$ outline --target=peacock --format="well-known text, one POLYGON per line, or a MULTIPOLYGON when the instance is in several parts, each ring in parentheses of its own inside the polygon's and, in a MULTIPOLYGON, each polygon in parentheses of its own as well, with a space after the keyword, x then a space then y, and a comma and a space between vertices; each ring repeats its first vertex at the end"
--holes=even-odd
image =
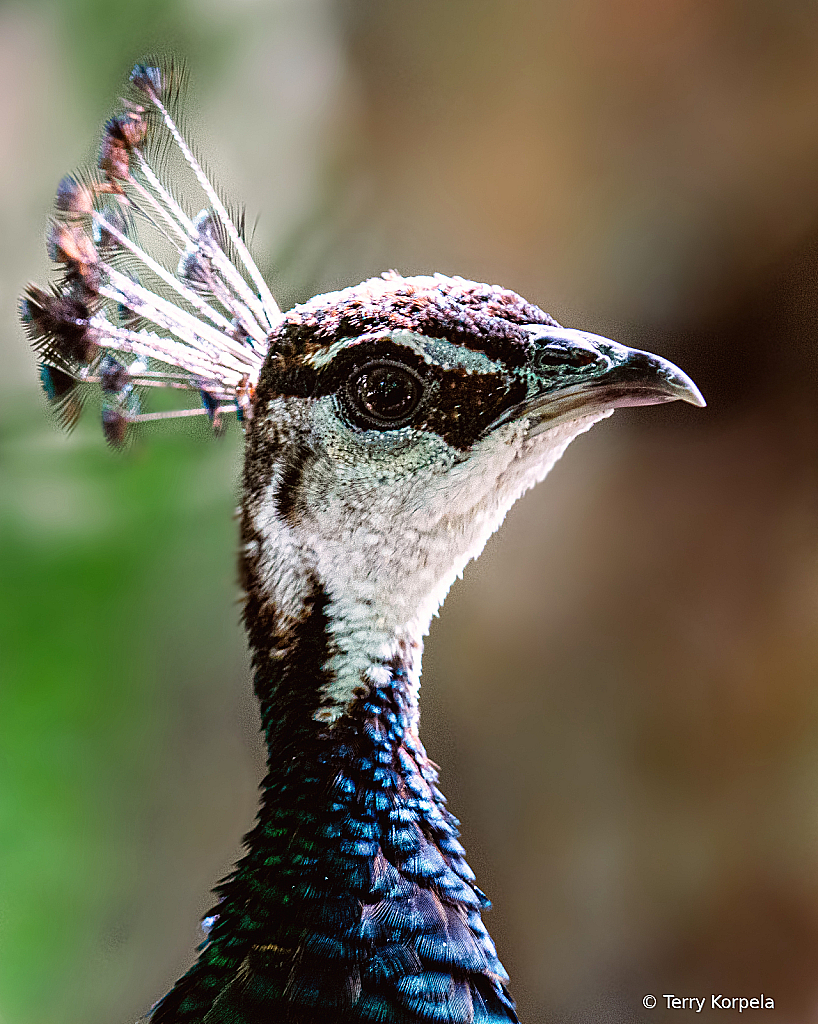
POLYGON ((422 639, 455 578, 482 549, 517 498, 544 478, 572 440, 620 407, 681 400, 702 407, 705 401, 691 379, 665 359, 580 330, 567 329, 512 290, 439 274, 406 278, 393 271, 281 311, 247 249, 242 218, 229 211, 178 124, 185 74, 173 63, 145 62, 133 67, 121 108, 104 126, 97 166, 61 180, 47 235, 48 252, 60 272, 52 287, 28 286, 20 312, 39 360, 43 386, 60 422, 70 429, 89 399, 100 406, 104 437, 118 448, 143 421, 199 415, 219 434, 233 415, 245 430, 238 566, 255 692, 268 753, 258 815, 235 869, 218 885, 197 961, 149 1013, 151 1024, 344 1024, 353 1022, 483 1024, 518 1021, 506 974, 481 917, 490 903, 478 886, 418 732, 422 639), (196 406, 154 412, 144 405, 152 387, 192 392, 196 406))

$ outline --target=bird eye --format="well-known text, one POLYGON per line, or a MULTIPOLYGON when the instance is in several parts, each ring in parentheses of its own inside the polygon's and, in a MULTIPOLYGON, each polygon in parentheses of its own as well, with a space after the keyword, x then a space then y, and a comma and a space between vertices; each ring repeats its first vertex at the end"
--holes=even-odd
POLYGON ((423 393, 423 382, 417 373, 405 366, 397 363, 380 361, 368 364, 358 370, 351 378, 346 389, 351 413, 358 424, 368 429, 392 429, 405 425, 419 406, 423 393))

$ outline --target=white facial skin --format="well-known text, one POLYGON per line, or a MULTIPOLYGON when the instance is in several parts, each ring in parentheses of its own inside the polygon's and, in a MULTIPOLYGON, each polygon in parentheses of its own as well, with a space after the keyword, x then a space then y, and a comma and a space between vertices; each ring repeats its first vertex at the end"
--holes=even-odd
POLYGON ((260 562, 263 584, 284 620, 297 618, 309 589, 309 574, 320 581, 329 598, 328 619, 338 652, 329 663, 335 680, 328 686, 326 707, 315 714, 318 720, 331 723, 343 715, 365 683, 387 682, 387 664, 399 649, 410 653, 409 678, 417 692, 422 638, 453 582, 471 559, 477 557, 514 502, 546 475, 571 441, 614 410, 598 410, 529 437, 530 420, 523 418, 499 426, 464 454, 431 432, 410 428, 358 431, 342 419, 332 395, 315 400, 279 398, 266 411, 272 423, 291 423, 314 457, 306 462, 298 490, 298 511, 292 522, 282 522, 276 511, 280 471, 274 471, 266 492, 252 513, 257 533, 264 538, 260 562))

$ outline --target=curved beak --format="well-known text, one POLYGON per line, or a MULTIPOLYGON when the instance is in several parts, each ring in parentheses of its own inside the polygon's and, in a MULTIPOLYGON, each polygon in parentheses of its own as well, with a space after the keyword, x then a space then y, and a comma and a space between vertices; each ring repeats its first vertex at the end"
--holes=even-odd
POLYGON ((572 329, 539 325, 529 327, 533 344, 531 357, 529 394, 524 402, 506 413, 502 419, 528 417, 532 419, 531 433, 538 433, 566 420, 629 406, 650 405, 680 400, 702 408, 707 404, 695 383, 676 365, 657 355, 622 345, 600 336, 572 329))

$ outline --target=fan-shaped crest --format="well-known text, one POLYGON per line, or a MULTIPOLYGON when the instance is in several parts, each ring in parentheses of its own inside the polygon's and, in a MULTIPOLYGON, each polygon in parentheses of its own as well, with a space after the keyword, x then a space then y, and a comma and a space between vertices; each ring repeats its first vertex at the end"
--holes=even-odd
POLYGON ((254 388, 267 350, 269 335, 282 316, 242 237, 243 216, 235 223, 173 116, 186 73, 178 65, 149 63, 135 65, 121 111, 110 118, 104 127, 97 168, 61 179, 47 236, 48 254, 61 271, 58 282, 47 289, 30 284, 21 301, 21 315, 40 360, 43 387, 63 426, 73 427, 89 394, 98 388, 102 394, 102 428, 111 445, 123 444, 129 424, 179 416, 207 415, 217 432, 230 412, 243 419, 251 413, 254 388), (199 391, 202 407, 163 412, 141 412, 141 394, 154 387, 199 391), (174 173, 173 189, 167 182, 167 165, 172 153, 187 168, 192 192, 207 204, 196 214, 190 200, 180 198, 183 185, 174 173), (138 227, 151 235, 150 246, 137 241, 138 227))

